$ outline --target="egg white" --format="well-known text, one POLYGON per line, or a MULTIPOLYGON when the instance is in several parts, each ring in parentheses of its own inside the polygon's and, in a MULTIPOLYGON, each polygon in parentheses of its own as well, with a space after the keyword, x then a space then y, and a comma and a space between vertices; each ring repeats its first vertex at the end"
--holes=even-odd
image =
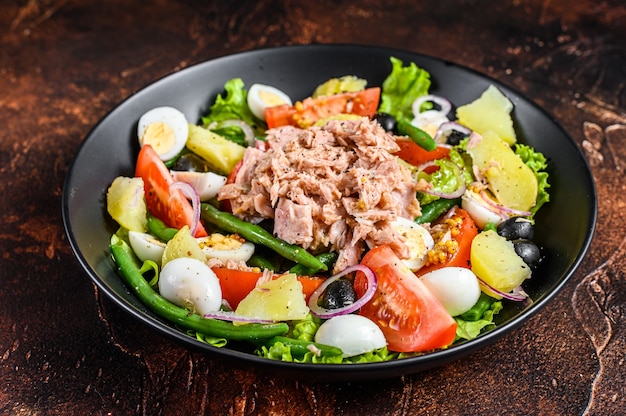
POLYGON ((150 144, 159 156, 161 160, 166 161, 172 159, 184 148, 187 141, 189 130, 189 126, 184 114, 178 110, 172 107, 163 106, 154 108, 140 117, 138 124, 137 133, 140 145, 150 144))
POLYGON ((138 258, 142 261, 150 260, 155 262, 156 264, 160 265, 162 256, 166 245, 155 237, 148 233, 129 231, 129 241, 132 248, 138 258))
POLYGON ((212 172, 201 172, 179 171, 170 171, 175 181, 179 181, 187 183, 193 186, 199 196, 201 201, 207 201, 215 197, 220 189, 225 185, 227 178, 212 172))
POLYGON ((364 316, 351 314, 346 314, 333 317, 323 323, 318 329, 315 336, 315 341, 321 344, 333 346, 341 349, 344 357, 349 357, 365 353, 386 346, 386 340, 382 331, 374 322, 364 316))
MULTIPOLYGON (((246 262, 251 258, 255 251, 255 247, 253 243, 246 241, 242 243, 235 241, 234 244, 235 247, 231 249, 220 249, 212 247, 209 243, 211 236, 207 237, 201 237, 196 239, 200 246, 203 253, 209 258, 215 258, 225 262, 229 260, 240 262, 246 262)), ((230 238, 232 237, 225 236, 225 238, 230 238)))
POLYGON ((282 91, 274 87, 261 84, 253 84, 249 90, 247 96, 247 100, 248 106, 253 114, 258 118, 265 121, 265 110, 266 108, 285 104, 292 105, 292 101, 288 95, 282 91))
POLYGON ((201 261, 194 258, 185 257, 181 257, 172 260, 165 264, 160 273, 158 282, 159 292, 164 298, 179 306, 190 308, 201 315, 219 310, 222 302, 222 292, 218 277, 208 265, 201 261))
POLYGON ((401 259, 406 266, 413 271, 415 271, 422 267, 426 259, 427 252, 434 247, 434 240, 428 231, 422 226, 406 218, 398 217, 392 224, 392 228, 397 232, 404 237, 405 241, 410 253, 408 258, 401 259))
POLYGON ((427 273, 420 277, 423 283, 429 290, 442 304, 447 311, 453 316, 457 316, 462 314, 469 310, 478 301, 481 291, 478 279, 474 273, 469 269, 460 267, 444 267, 427 273))

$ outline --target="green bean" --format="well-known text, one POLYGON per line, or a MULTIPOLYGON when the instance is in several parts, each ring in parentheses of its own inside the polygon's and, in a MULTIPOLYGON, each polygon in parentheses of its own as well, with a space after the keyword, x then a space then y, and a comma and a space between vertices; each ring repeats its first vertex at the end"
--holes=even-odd
POLYGON ((329 269, 325 264, 301 247, 293 245, 275 237, 265 229, 258 225, 249 223, 229 213, 220 211, 213 206, 207 203, 202 203, 201 215, 204 220, 225 231, 238 234, 247 240, 257 244, 261 244, 288 259, 317 271, 321 270, 325 271, 329 269))
POLYGON ((437 147, 436 143, 433 139, 428 133, 413 125, 409 121, 405 119, 401 119, 397 121, 397 128, 399 133, 407 136, 414 142, 421 147, 428 151, 432 151, 437 147))
POLYGON ((152 215, 148 214, 147 219, 148 220, 147 224, 148 232, 161 240, 166 242, 172 239, 178 231, 176 228, 171 228, 167 227, 165 223, 156 217, 152 215))
POLYGON ((255 253, 251 257, 246 263, 249 267, 257 267, 264 270, 277 271, 280 269, 274 263, 265 257, 255 253))
POLYGON ((147 307, 158 315, 180 327, 198 332, 213 337, 220 337, 231 340, 253 342, 257 343, 265 339, 284 334, 289 330, 288 324, 283 323, 234 325, 230 322, 213 319, 206 319, 168 301, 150 287, 137 266, 133 252, 129 245, 114 234, 111 239, 110 250, 122 276, 130 288, 147 307))
POLYGON ((478 300, 473 307, 461 315, 461 318, 467 321, 476 321, 482 318, 485 312, 490 308, 492 304, 496 299, 489 296, 482 292, 478 300))
MULTIPOLYGON (((331 269, 338 257, 338 253, 334 252, 326 252, 328 253, 323 253, 316 256, 320 261, 326 265, 328 269, 331 269)), ((309 276, 314 274, 318 271, 305 266, 301 264, 295 264, 288 272, 301 276, 309 276)))
POLYGON ((290 338, 283 336, 275 336, 263 344, 269 348, 277 342, 280 342, 284 345, 290 347, 291 354, 298 357, 303 357, 308 352, 313 352, 318 351, 318 356, 339 356, 343 354, 342 350, 340 348, 324 344, 322 344, 310 341, 301 340, 290 338))
POLYGON ((440 198, 421 207, 421 216, 417 217, 415 220, 416 223, 421 224, 433 222, 435 220, 454 206, 460 204, 460 198, 454 199, 448 199, 440 198))

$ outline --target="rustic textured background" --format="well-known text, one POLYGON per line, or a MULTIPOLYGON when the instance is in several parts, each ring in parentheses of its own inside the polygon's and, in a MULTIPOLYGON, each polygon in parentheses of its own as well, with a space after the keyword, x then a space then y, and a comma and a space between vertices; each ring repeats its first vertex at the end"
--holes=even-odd
POLYGON ((0 414, 117 414, 314 415, 501 414, 590 415, 619 414, 625 409, 623 360, 626 347, 625 227, 626 105, 626 8, 622 1, 516 0, 511 2, 459 1, 225 1, 160 0, 156 1, 0 0, 0 380, 0 414), (75 151, 92 126, 123 98, 158 78, 211 57, 262 47, 310 43, 350 43, 389 46, 431 55, 469 66, 522 91, 553 114, 585 151, 596 178, 600 203, 597 232, 587 259, 557 298, 519 330, 464 360, 426 372, 381 382, 326 384, 291 381, 234 368, 215 359, 190 352, 140 325, 99 294, 75 261, 64 234, 60 211, 63 180, 75 151))

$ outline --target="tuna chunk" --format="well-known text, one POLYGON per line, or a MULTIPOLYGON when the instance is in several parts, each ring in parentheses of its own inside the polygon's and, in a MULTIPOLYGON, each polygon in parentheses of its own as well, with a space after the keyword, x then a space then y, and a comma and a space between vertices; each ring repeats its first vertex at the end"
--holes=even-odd
POLYGON ((408 169, 397 162, 393 153, 399 150, 393 135, 386 132, 375 122, 363 117, 359 120, 334 120, 321 127, 312 127, 305 130, 290 126, 268 130, 266 151, 248 147, 234 182, 223 187, 218 196, 219 200, 229 200, 234 214, 248 221, 257 223, 265 219, 274 219, 274 235, 290 243, 300 245, 309 250, 316 251, 332 250, 340 254, 334 271, 339 271, 350 265, 358 263, 367 245, 389 244, 401 258, 407 253, 407 248, 391 225, 397 217, 413 219, 421 213, 416 196, 417 186, 408 169))

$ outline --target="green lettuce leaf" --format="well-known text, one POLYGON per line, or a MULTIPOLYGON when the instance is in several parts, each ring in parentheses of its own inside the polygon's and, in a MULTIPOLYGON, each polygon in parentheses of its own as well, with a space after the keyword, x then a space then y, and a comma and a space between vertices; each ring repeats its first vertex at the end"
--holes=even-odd
MULTIPOLYGON (((312 352, 308 352, 301 356, 294 355, 290 347, 279 341, 269 346, 261 346, 254 352, 259 356, 271 359, 289 362, 310 363, 323 363, 327 364, 350 363, 380 362, 398 358, 398 354, 390 352, 385 347, 352 357, 343 358, 339 355, 327 356, 323 355, 319 356, 312 352)), ((290 323, 290 330, 287 335, 290 338, 313 342, 315 334, 323 321, 309 314, 305 319, 290 323)))
POLYGON ((342 363, 342 359, 341 355, 327 356, 321 355, 319 356, 311 352, 307 352, 304 356, 300 357, 292 355, 291 348, 285 345, 281 342, 277 342, 268 347, 262 346, 255 351, 257 355, 274 360, 289 362, 307 363, 334 364, 342 363))
POLYGON ((538 191, 536 203, 530 210, 533 215, 546 203, 550 201, 550 196, 548 192, 549 185, 548 180, 549 175, 545 170, 547 167, 547 161, 545 157, 542 153, 536 151, 531 147, 523 144, 517 143, 514 149, 516 154, 522 159, 525 164, 531 168, 537 177, 538 185, 538 191))
POLYGON ((457 323, 456 338, 457 341, 462 339, 469 340, 476 338, 484 329, 489 329, 495 327, 494 317, 503 307, 501 300, 492 303, 491 307, 484 312, 482 319, 474 321, 467 321, 459 317, 454 318, 457 323))
MULTIPOLYGON (((212 122, 216 122, 235 119, 244 121, 252 127, 256 136, 263 136, 267 127, 263 121, 256 118, 249 109, 247 102, 247 91, 244 83, 241 78, 235 78, 226 82, 224 88, 226 94, 217 96, 215 102, 210 108, 208 114, 201 118, 205 127, 209 126, 212 122)), ((246 145, 243 132, 237 127, 230 127, 212 131, 214 131, 224 137, 241 145, 246 145)))
POLYGON ((189 335, 196 338, 199 341, 213 346, 219 348, 226 346, 228 342, 227 339, 219 337, 214 337, 201 333, 189 330, 187 333, 189 335))
POLYGON ((269 347, 262 346, 256 350, 256 354, 262 357, 282 361, 289 362, 321 364, 347 364, 377 362, 381 362, 399 358, 398 353, 392 353, 385 347, 352 357, 332 356, 317 355, 312 352, 307 352, 303 357, 298 357, 293 355, 290 347, 285 345, 281 342, 277 342, 269 347))
POLYGON ((382 84, 381 102, 379 108, 380 112, 389 114, 393 116, 397 119, 413 119, 412 105, 416 98, 428 94, 431 83, 429 73, 422 69, 412 62, 407 66, 403 66, 402 61, 394 57, 391 57, 392 71, 382 84))
POLYGON ((290 330, 288 336, 292 338, 305 341, 312 342, 314 341, 315 334, 322 323, 320 319, 315 317, 311 314, 308 314, 306 318, 302 320, 297 321, 293 321, 290 325, 290 330))
MULTIPOLYGON (((457 172, 459 169, 457 164, 445 159, 434 160, 434 163, 439 169, 429 174, 422 171, 417 174, 417 179, 423 179, 433 185, 432 190, 443 193, 450 193, 458 189, 460 185, 458 180, 459 176, 457 172)), ((420 192, 418 195, 418 200, 422 206, 439 199, 438 196, 420 192)))

